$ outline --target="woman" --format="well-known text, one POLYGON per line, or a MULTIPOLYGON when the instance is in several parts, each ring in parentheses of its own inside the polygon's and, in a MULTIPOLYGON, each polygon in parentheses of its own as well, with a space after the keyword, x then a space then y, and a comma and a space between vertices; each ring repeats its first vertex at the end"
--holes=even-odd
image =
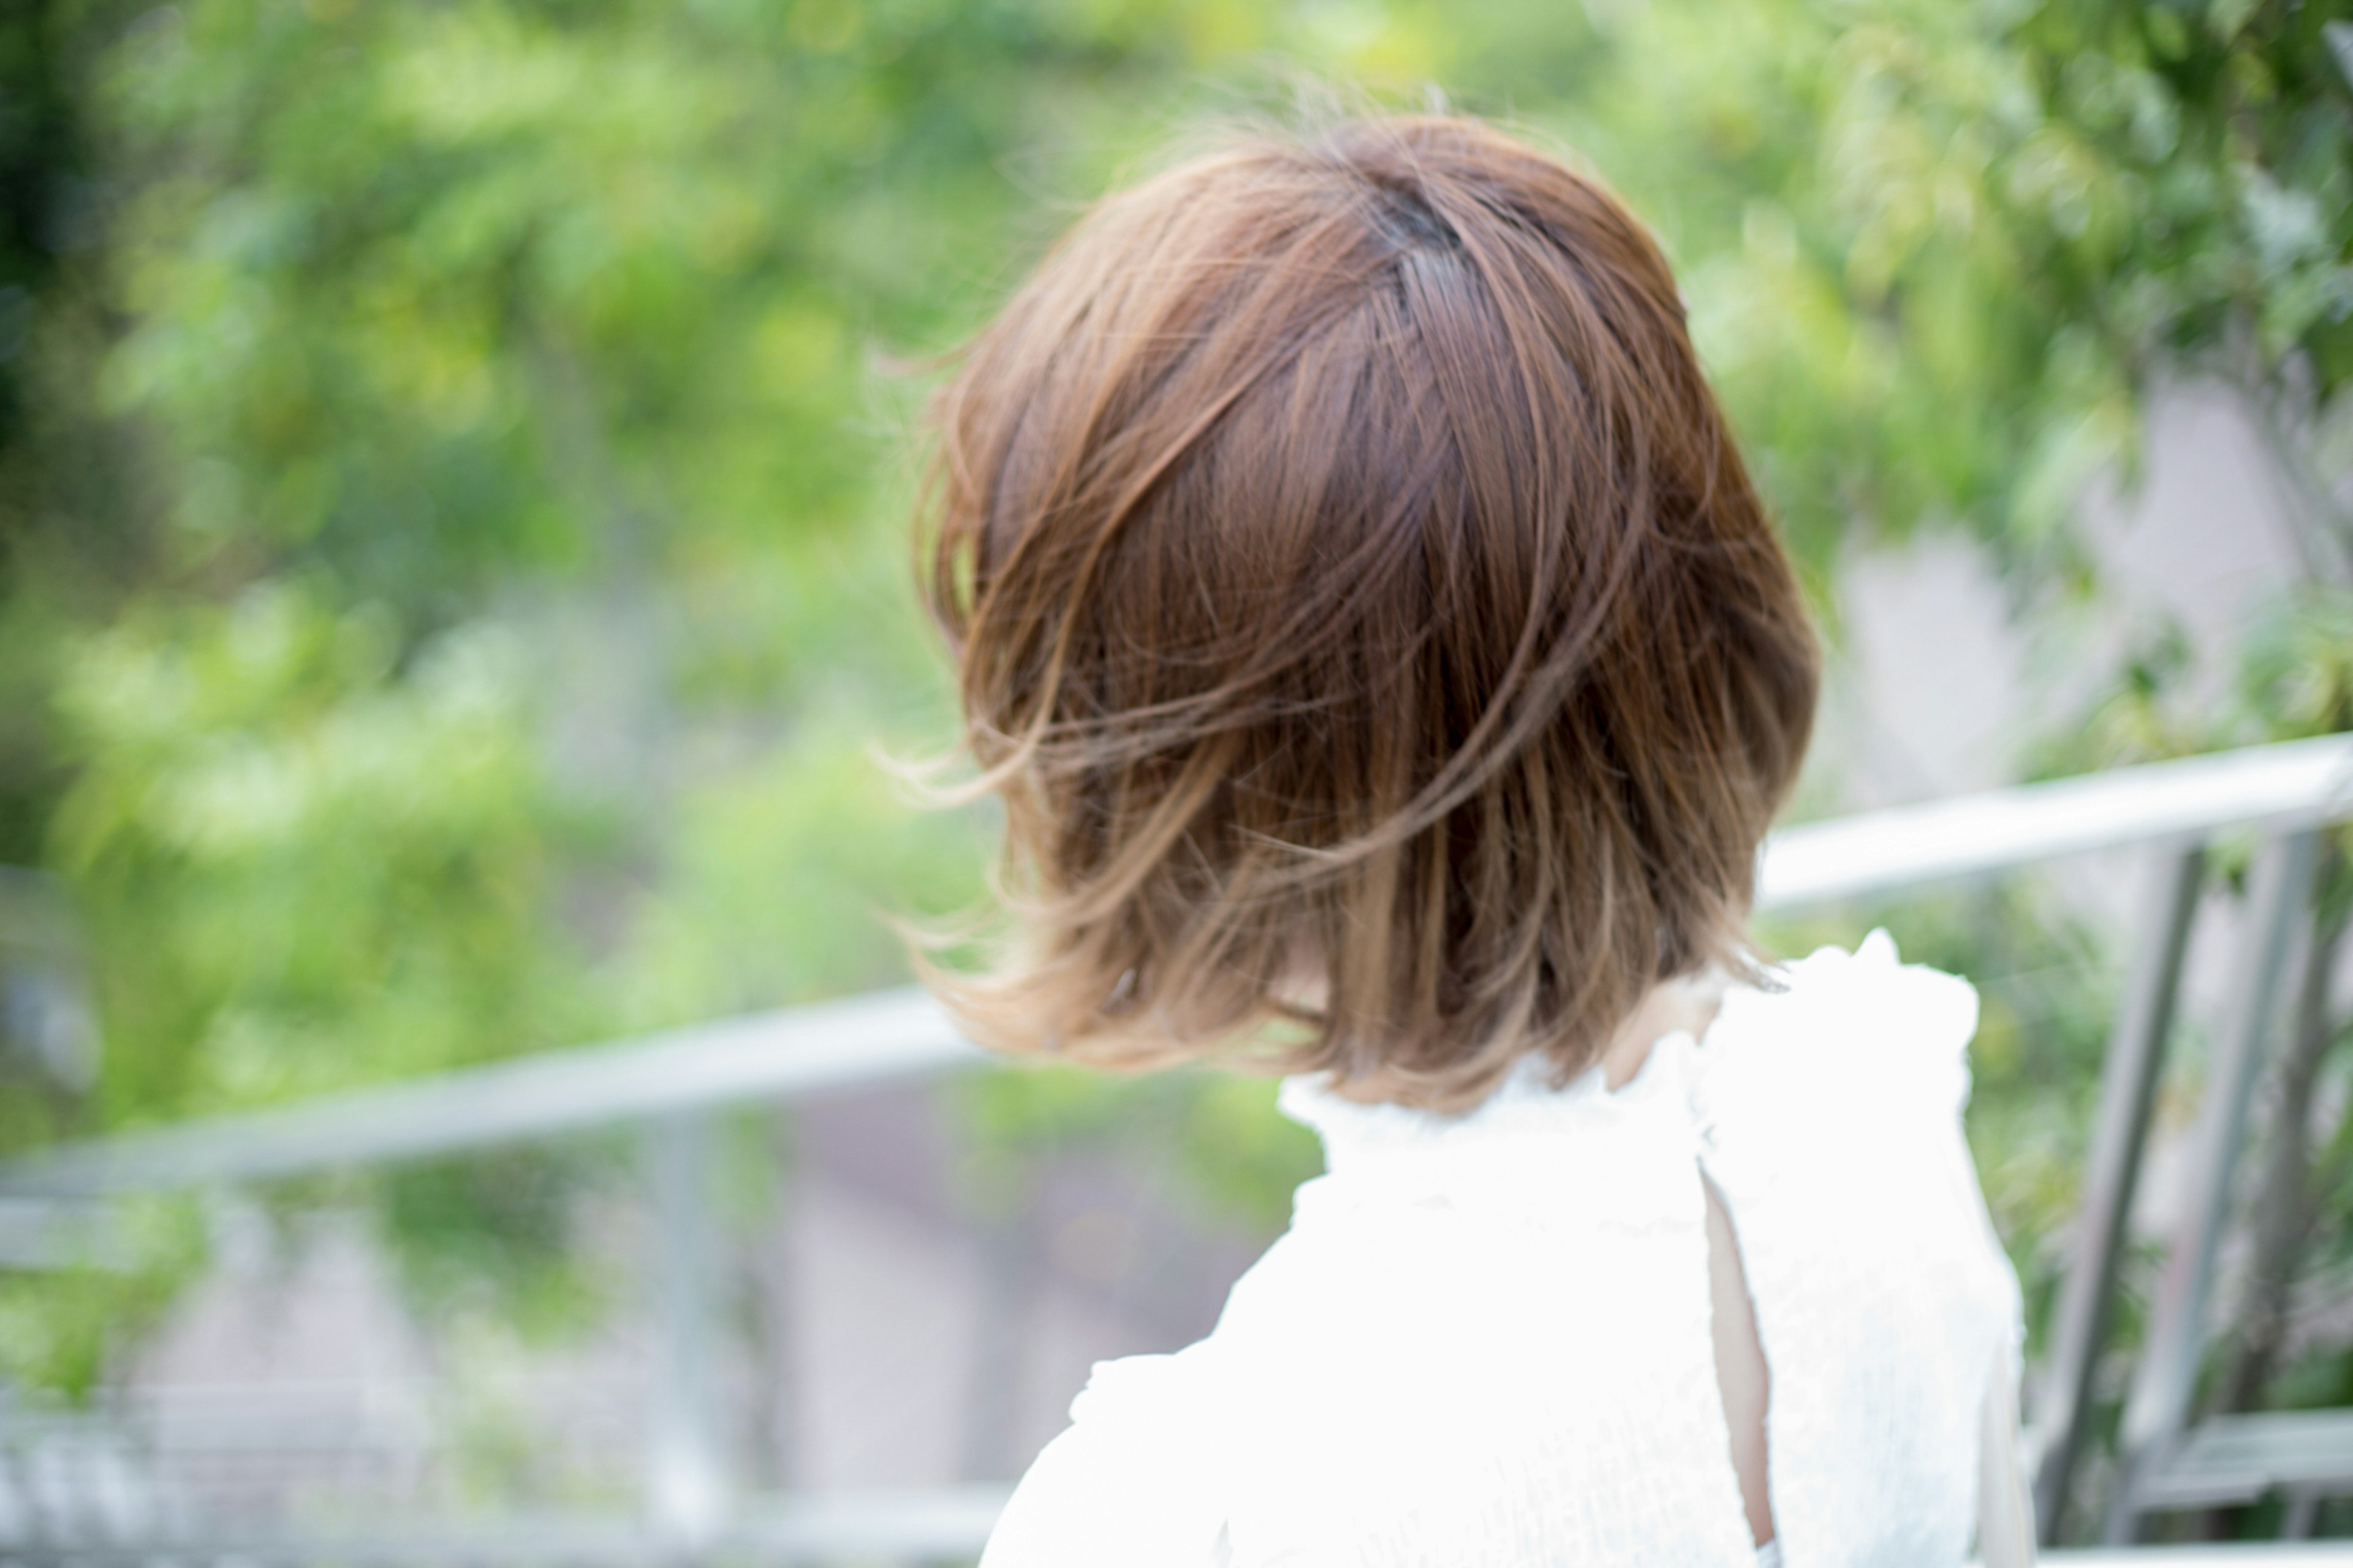
POLYGON ((1959 1133, 1976 998, 1962 981, 1899 963, 1885 936, 1774 970, 1744 938, 1756 850, 1805 752, 1819 663, 1799 591, 1688 341, 1680 298, 1659 247, 1601 185, 1520 141, 1464 119, 1366 120, 1314 139, 1251 138, 1107 199, 1085 217, 974 344, 939 406, 927 592, 958 661, 968 746, 1007 810, 1006 900, 1017 935, 987 973, 931 977, 978 1038, 1113 1068, 1204 1059, 1288 1074, 1282 1105, 1324 1137, 1330 1173, 1301 1189, 1292 1229, 1237 1286, 1214 1333, 1180 1353, 1104 1363, 1012 1500, 985 1568, 1351 1564, 1950 1564, 2031 1556, 2012 1452, 2020 1304, 1959 1133))

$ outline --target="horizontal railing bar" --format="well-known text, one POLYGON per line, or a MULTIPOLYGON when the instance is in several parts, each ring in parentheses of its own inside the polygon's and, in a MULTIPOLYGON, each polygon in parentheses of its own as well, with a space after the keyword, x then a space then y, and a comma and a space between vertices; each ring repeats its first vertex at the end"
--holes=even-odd
POLYGON ((705 1538, 687 1543, 638 1518, 587 1514, 535 1514, 436 1526, 241 1532, 232 1528, 21 1544, 0 1536, 0 1563, 49 1563, 144 1568, 161 1557, 291 1565, 330 1563, 379 1568, 431 1568, 486 1561, 512 1564, 609 1565, 629 1568, 681 1562, 797 1563, 872 1557, 976 1556, 1011 1493, 1009 1485, 973 1484, 919 1490, 758 1498, 705 1538))
POLYGON ((2234 751, 1925 803, 1787 828, 1770 837, 1759 873, 1758 908, 1785 908, 1881 893, 2005 870, 2031 863, 2134 844, 2197 839, 2228 829, 2253 827, 2278 833, 2353 816, 2353 735, 2338 735, 2234 751))
MULTIPOLYGON (((679 1542, 635 1521, 561 1516, 480 1521, 443 1529, 265 1533, 205 1532, 26 1545, 0 1542, 0 1562, 142 1568, 161 1558, 236 1562, 278 1568, 328 1563, 367 1568, 443 1568, 481 1561, 585 1568, 638 1568, 687 1556, 750 1563, 791 1563, 838 1560, 842 1557, 970 1556, 977 1554, 1008 1492, 1004 1487, 973 1486, 890 1495, 793 1499, 756 1510, 682 1552, 679 1542)), ((2293 1563, 2300 1568, 2353 1568, 2353 1542, 2292 1542, 2044 1552, 2039 1561, 2063 1568, 2241 1568, 2253 1563, 2293 1563)))
POLYGON ((2135 1495, 2148 1509, 2175 1509, 2253 1500, 2274 1489, 2313 1489, 2330 1495, 2353 1487, 2353 1412, 2318 1409, 2211 1417, 2192 1429, 2176 1451, 2155 1467, 2135 1495))
MULTIPOLYGON (((96 1141, 0 1165, 0 1197, 58 1197, 256 1179, 428 1156, 737 1101, 754 1101, 931 1072, 983 1059, 934 1002, 912 988, 711 1023, 617 1043, 564 1049, 391 1086, 96 1141)), ((1758 908, 1785 909, 1992 873, 2062 856, 2251 826, 2272 832, 2353 816, 2353 736, 2331 736, 2034 784, 1782 829, 1768 839, 1759 873, 1758 908)))
POLYGON ((631 1521, 532 1519, 455 1526, 448 1529, 373 1530, 364 1532, 246 1533, 232 1529, 152 1534, 122 1533, 88 1541, 55 1538, 21 1545, 0 1538, 0 1564, 62 1568, 150 1568, 157 1562, 301 1568, 331 1563, 353 1568, 465 1568, 488 1561, 520 1568, 645 1568, 688 1560, 674 1542, 647 1526, 631 1521))
POLYGON ((280 1176, 320 1169, 408 1160, 732 1102, 755 1101, 929 1072, 980 1059, 934 1001, 917 988, 904 988, 678 1029, 622 1042, 546 1052, 405 1083, 73 1145, 0 1167, 0 1197, 59 1197, 280 1176))
POLYGON ((812 1559, 977 1556, 1013 1490, 1007 1485, 972 1484, 880 1499, 860 1496, 797 1495, 767 1501, 754 1500, 742 1508, 723 1531, 732 1556, 812 1559))
POLYGON ((2353 1568, 2353 1543, 2338 1540, 2261 1540, 2257 1542, 2232 1542, 2217 1547, 2095 1547, 2088 1552, 2038 1552, 2034 1561, 2064 1568, 2243 1568, 2249 1563, 2296 1563, 2296 1568, 2353 1568))

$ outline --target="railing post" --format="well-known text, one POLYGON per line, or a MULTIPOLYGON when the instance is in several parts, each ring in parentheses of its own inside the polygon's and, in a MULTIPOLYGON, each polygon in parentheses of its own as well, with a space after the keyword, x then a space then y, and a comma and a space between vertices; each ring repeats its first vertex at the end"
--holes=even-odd
POLYGON ((2083 1438, 2084 1415, 2109 1322, 2125 1236, 2137 1184, 2157 1086, 2162 1075, 2184 956, 2203 882, 2205 851, 2200 847, 2161 849, 2150 859, 2148 893, 2130 972, 2104 1062, 2100 1103, 2086 1163, 2086 1176, 2054 1316, 2052 1347, 2040 1384, 2034 1419, 2042 1442, 2034 1487, 2037 1529, 2043 1545, 2055 1542, 2083 1438))
POLYGON ((2262 848, 2252 872, 2228 1009, 2209 1068, 2203 1100, 2191 1132, 2185 1202, 2151 1308, 2149 1331, 2125 1410, 2119 1442, 2120 1475, 2104 1532, 2108 1544, 2129 1544, 2138 1531, 2137 1489, 2150 1465, 2162 1459, 2188 1424, 2205 1340, 2205 1320, 2219 1241, 2228 1215, 2233 1178, 2254 1085, 2265 1058, 2287 950, 2295 941, 2317 863, 2318 834, 2308 829, 2277 838, 2262 848))
POLYGON ((717 1287, 717 1246, 712 1206, 715 1123, 707 1110, 667 1113, 650 1123, 645 1133, 656 1228, 655 1306, 657 1349, 649 1399, 647 1502, 652 1523, 681 1563, 697 1559, 721 1532, 731 1503, 729 1472, 715 1364, 723 1330, 717 1287))

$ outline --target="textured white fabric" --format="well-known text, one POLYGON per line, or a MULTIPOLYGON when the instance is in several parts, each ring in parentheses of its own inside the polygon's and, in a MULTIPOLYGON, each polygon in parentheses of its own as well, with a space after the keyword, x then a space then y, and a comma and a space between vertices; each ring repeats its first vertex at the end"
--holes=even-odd
POLYGON ((1768 1489, 1786 1568, 1938 1568, 1965 1561, 1974 1523, 1980 1417, 1989 1381, 2011 1363, 2020 1325, 2016 1280, 1993 1237, 1959 1126, 1976 994, 1961 980, 1900 963, 1882 931, 1852 954, 1828 948, 1781 971, 1783 989, 1732 991, 1702 1043, 1670 1036, 1621 1090, 1608 1092, 1598 1070, 1557 1089, 1524 1069, 1477 1110, 1459 1119, 1340 1100, 1309 1079, 1285 1084, 1282 1109, 1323 1135, 1328 1173, 1300 1188, 1292 1228, 1235 1287, 1214 1333, 1179 1353, 1104 1363, 1011 1500, 982 1568, 1395 1568, 1439 1563, 1497 1568, 1757 1568, 1715 1380, 1702 1172, 1717 1185, 1736 1232, 1769 1374, 1768 1489))

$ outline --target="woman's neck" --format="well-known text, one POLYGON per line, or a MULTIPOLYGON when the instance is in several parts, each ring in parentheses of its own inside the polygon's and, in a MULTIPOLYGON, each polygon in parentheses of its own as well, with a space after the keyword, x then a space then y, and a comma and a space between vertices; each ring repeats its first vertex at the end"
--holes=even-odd
POLYGON ((1636 1077, 1659 1040, 1675 1033, 1687 1033, 1695 1038, 1703 1035, 1721 1005, 1722 984, 1708 976, 1666 982, 1653 987, 1616 1032, 1599 1058, 1606 1087, 1613 1092, 1636 1077))
MULTIPOLYGON (((1704 1034, 1721 1005, 1724 984, 1721 976, 1712 973, 1662 983, 1653 987, 1612 1035, 1610 1042, 1598 1057, 1607 1089, 1616 1091, 1639 1073, 1658 1041, 1675 1033, 1687 1033, 1696 1038, 1704 1034)), ((1330 1083, 1329 1093, 1361 1103, 1385 1103, 1397 1098, 1394 1084, 1378 1076, 1330 1083)))

